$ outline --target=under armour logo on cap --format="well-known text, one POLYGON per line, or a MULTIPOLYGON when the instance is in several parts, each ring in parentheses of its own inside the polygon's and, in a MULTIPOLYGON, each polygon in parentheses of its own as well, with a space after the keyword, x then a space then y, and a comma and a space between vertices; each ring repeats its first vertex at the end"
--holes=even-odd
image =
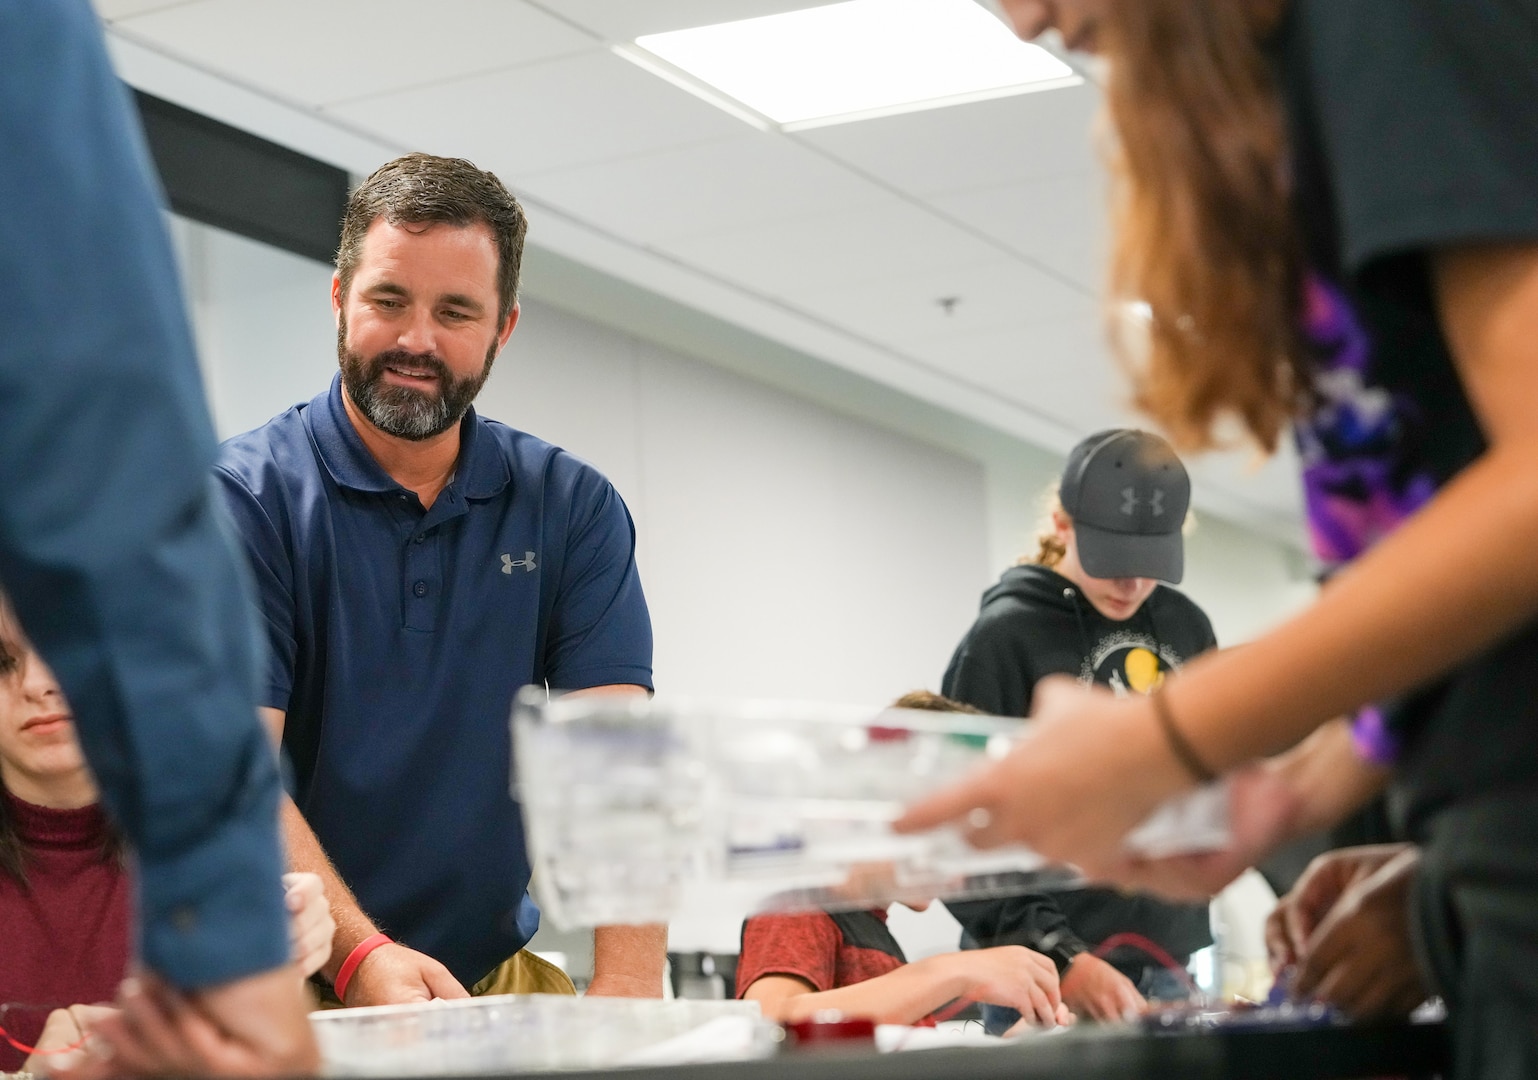
POLYGON ((510 554, 506 553, 501 555, 502 565, 502 573, 510 575, 515 567, 523 567, 526 572, 531 572, 537 569, 536 562, 536 554, 531 551, 526 551, 522 560, 514 560, 510 554))

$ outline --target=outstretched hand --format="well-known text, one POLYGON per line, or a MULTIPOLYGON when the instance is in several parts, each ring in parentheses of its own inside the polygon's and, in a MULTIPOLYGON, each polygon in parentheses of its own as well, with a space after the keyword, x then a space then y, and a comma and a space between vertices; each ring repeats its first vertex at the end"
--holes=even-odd
POLYGON ((973 845, 987 848, 1017 841, 1054 861, 1075 863, 1090 877, 1103 878, 1126 866, 1121 840, 1161 802, 1190 784, 1165 746, 1146 698, 1118 698, 1100 688, 1085 688, 1064 675, 1042 680, 1035 689, 1031 731, 1004 759, 913 805, 893 826, 900 832, 915 832, 953 823, 960 825, 973 845))
POLYGON ((1124 888, 1155 893, 1175 901, 1205 901, 1216 895, 1249 868, 1256 866, 1292 837, 1302 804, 1292 785, 1265 762, 1238 770, 1229 775, 1228 811, 1229 845, 1217 850, 1152 858, 1128 854, 1121 862, 1105 868, 1104 879, 1124 888))

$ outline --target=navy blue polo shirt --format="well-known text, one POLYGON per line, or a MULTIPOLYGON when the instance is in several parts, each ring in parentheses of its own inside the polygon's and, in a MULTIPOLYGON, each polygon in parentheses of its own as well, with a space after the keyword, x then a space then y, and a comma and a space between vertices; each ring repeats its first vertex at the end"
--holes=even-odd
POLYGON ((519 809, 509 796, 511 698, 530 683, 566 690, 609 684, 651 685, 652 640, 649 616, 634 561, 634 527, 620 496, 597 470, 555 446, 469 411, 461 425, 461 451, 455 477, 428 511, 375 462, 345 414, 338 377, 327 392, 222 445, 217 474, 251 562, 273 654, 264 704, 286 711, 284 742, 294 765, 297 804, 366 913, 397 940, 437 958, 468 988, 523 945, 537 929, 538 910, 525 894, 530 872, 519 809))

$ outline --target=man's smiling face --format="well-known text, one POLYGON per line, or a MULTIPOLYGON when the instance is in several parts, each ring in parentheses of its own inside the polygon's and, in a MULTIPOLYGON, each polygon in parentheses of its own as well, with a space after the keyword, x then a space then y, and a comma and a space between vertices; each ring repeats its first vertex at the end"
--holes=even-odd
POLYGON ((367 420, 386 434, 414 441, 432 438, 459 422, 489 375, 493 359, 505 342, 516 308, 507 321, 498 317, 498 256, 492 233, 486 225, 394 224, 380 217, 369 226, 347 296, 333 282, 333 300, 338 316, 338 352, 346 394, 367 420))

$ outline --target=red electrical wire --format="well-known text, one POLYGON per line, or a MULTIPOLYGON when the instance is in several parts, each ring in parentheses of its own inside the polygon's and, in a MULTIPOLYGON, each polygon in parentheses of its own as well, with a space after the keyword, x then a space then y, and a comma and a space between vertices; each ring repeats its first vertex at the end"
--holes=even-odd
MULTIPOLYGON (((55 1056, 75 1051, 84 1048, 89 1038, 83 1031, 80 1039, 66 1046, 53 1049, 42 1049, 28 1045, 13 1037, 4 1026, 0 1024, 0 1037, 9 1045, 20 1052, 29 1055, 55 1056)), ((17 1007, 12 1005, 0 1006, 0 1014, 8 1008, 17 1007)))
POLYGON ((1140 934, 1129 932, 1113 934, 1093 950, 1093 955, 1102 959, 1117 948, 1127 946, 1139 949, 1151 957, 1162 966, 1180 978, 1193 994, 1200 996, 1201 991, 1183 965, 1179 964, 1171 955, 1156 943, 1140 934))

